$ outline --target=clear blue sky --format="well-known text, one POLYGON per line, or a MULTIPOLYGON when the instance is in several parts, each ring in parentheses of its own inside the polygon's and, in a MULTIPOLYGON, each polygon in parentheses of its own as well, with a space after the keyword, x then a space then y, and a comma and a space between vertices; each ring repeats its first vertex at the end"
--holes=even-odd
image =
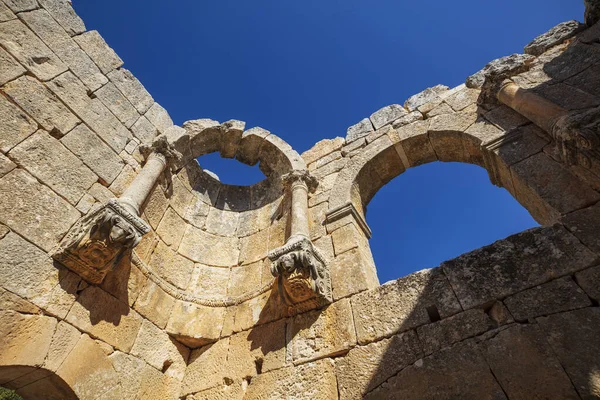
MULTIPOLYGON (((97 29, 158 101, 168 110, 175 123, 201 118, 245 120, 248 126, 262 126, 283 138, 301 153, 321 139, 345 136, 346 128, 385 105, 404 102, 411 95, 437 83, 455 87, 494 58, 518 52, 532 39, 558 23, 571 19, 583 20, 583 0, 432 0, 424 2, 393 0, 216 1, 184 0, 166 2, 154 0, 74 0, 74 7, 90 29, 97 29)), ((491 186, 484 170, 472 165, 434 163, 408 171, 383 188, 370 204, 367 219, 374 233, 371 245, 382 282, 425 268, 535 225, 528 213, 504 190, 491 186)), ((260 172, 233 161, 225 162, 213 156, 204 163, 227 183, 251 183, 260 179, 260 172)))

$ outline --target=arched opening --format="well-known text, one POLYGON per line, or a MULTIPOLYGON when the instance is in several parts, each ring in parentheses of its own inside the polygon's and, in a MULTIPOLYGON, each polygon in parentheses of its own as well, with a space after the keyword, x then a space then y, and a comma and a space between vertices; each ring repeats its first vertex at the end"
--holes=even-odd
POLYGON ((224 184, 242 186, 250 186, 267 178, 257 164, 250 166, 244 164, 233 158, 222 158, 218 152, 214 152, 209 154, 203 155, 197 158, 198 162, 203 169, 211 172, 218 177, 218 180, 224 184))
MULTIPOLYGON (((30 366, 4 366, 0 367, 0 386, 15 391, 18 396, 25 400, 78 400, 78 398, 66 382, 56 374, 49 370, 30 366)), ((6 397, 7 399, 16 400, 19 397, 6 397)), ((7 396, 12 395, 10 391, 5 391, 7 396)), ((2 391, 0 392, 0 398, 4 399, 2 391)))
POLYGON ((436 267, 442 262, 506 237, 538 225, 525 208, 518 203, 505 189, 492 185, 485 169, 472 164, 435 162, 407 170, 379 190, 368 206, 366 214, 367 221, 373 233, 370 244, 380 282, 386 282, 426 268, 436 267))

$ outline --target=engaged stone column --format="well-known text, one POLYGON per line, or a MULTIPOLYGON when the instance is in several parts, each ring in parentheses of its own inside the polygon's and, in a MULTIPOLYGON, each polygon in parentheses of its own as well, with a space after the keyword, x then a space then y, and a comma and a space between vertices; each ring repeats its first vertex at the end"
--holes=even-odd
POLYGON ((285 190, 291 195, 291 235, 285 245, 270 252, 268 256, 272 262, 271 271, 276 278, 279 293, 288 308, 290 314, 306 311, 332 302, 331 281, 329 271, 322 257, 310 241, 308 217, 308 193, 315 190, 318 183, 306 170, 290 172, 283 177, 285 190))
POLYGON ((591 168, 599 162, 598 148, 600 147, 600 107, 591 108, 585 110, 569 111, 542 97, 528 90, 521 88, 510 80, 504 81, 497 94, 498 100, 519 113, 547 132, 555 141, 557 153, 565 164, 582 166, 586 168, 591 168))
POLYGON ((172 162, 179 160, 181 156, 171 147, 164 136, 156 140, 153 145, 142 149, 146 156, 147 162, 135 179, 119 199, 111 199, 105 204, 96 207, 85 217, 78 221, 51 255, 54 259, 78 274, 87 281, 93 284, 100 284, 110 269, 115 267, 126 253, 139 244, 143 235, 149 232, 150 228, 140 217, 140 209, 162 173, 172 162))

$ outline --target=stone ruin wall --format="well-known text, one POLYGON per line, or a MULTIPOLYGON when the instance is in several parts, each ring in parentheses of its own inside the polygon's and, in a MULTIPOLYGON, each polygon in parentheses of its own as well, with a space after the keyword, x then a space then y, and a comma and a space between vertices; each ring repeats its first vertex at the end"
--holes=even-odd
POLYGON ((16 389, 26 399, 265 399, 586 398, 600 398, 600 238, 596 232, 600 222, 600 169, 594 152, 568 151, 546 126, 548 102, 569 112, 597 111, 600 101, 600 24, 595 24, 593 4, 588 9, 588 27, 570 21, 534 41, 524 54, 498 60, 457 88, 434 87, 412 97, 404 104, 385 107, 349 129, 346 138, 325 139, 300 156, 279 137, 261 128, 246 129, 242 121, 191 120, 178 128, 96 31, 88 31, 66 0, 0 0, 0 386, 16 389), (506 188, 542 225, 441 264, 380 286, 368 242, 371 233, 365 217, 368 202, 382 186, 409 168, 437 160, 472 163, 487 169, 493 183, 506 188), (124 257, 99 285, 89 284, 49 255, 73 225, 98 205, 123 194, 145 164, 142 148, 163 135, 176 143, 185 161, 171 173, 163 173, 143 206, 141 215, 151 229, 128 257, 124 257), (308 169, 319 185, 308 197, 309 238, 324 259, 331 276, 332 305, 295 313, 282 302, 270 270, 269 252, 284 245, 291 234, 291 200, 280 180, 285 173, 308 169), (260 167, 268 179, 248 187, 224 185, 197 165, 196 157, 213 152, 260 167), (534 97, 497 101, 499 78, 507 78, 534 97))

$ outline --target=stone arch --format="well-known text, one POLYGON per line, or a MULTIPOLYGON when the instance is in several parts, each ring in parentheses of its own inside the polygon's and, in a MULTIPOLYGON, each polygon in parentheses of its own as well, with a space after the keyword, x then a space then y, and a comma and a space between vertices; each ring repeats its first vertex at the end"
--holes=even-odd
POLYGON ((30 400, 78 400, 79 398, 67 383, 59 376, 55 373, 47 369, 23 365, 12 365, 10 366, 0 366, 0 376, 3 382, 0 385, 14 390, 25 399, 30 400))

